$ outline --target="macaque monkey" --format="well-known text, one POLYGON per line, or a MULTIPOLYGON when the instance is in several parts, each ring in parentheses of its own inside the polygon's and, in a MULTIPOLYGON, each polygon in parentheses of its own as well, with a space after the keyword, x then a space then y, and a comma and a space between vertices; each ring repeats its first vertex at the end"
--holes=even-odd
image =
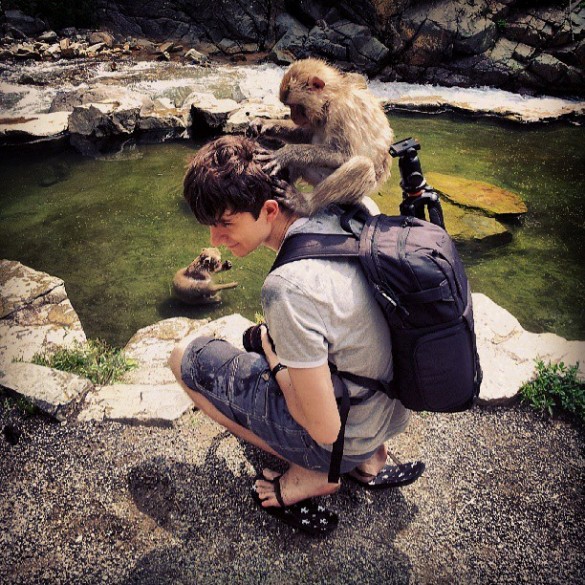
POLYGON ((320 60, 312 58, 298 61, 287 70, 280 85, 280 101, 290 107, 291 120, 265 120, 258 118, 250 123, 249 134, 286 143, 276 151, 263 150, 257 154, 257 159, 265 163, 264 170, 275 176, 283 169, 288 169, 290 184, 278 180, 278 190, 286 206, 303 215, 310 215, 331 203, 357 203, 389 177, 391 162, 389 148, 393 141, 393 132, 377 98, 369 92, 364 78, 360 74, 342 72, 320 60), (301 193, 291 185, 300 177, 315 187, 312 192, 301 193))
POLYGON ((215 304, 221 302, 220 291, 236 287, 238 283, 215 284, 212 279, 213 274, 231 269, 232 264, 228 261, 221 262, 221 254, 217 248, 204 248, 200 254, 188 267, 179 270, 175 275, 172 283, 175 296, 185 303, 198 305, 209 304, 215 304))

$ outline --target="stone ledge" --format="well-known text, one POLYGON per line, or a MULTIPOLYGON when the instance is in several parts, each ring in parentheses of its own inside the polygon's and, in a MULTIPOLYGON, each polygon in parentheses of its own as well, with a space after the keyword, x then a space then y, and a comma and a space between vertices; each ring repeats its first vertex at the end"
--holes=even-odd
POLYGON ((71 417, 78 409, 80 404, 86 396, 94 387, 90 381, 77 375, 38 365, 20 362, 14 362, 3 366, 0 372, 0 385, 15 393, 21 395, 44 412, 58 420, 63 421, 71 417))
POLYGON ((168 425, 194 407, 193 403, 177 382, 170 384, 156 385, 148 384, 116 384, 97 388, 88 394, 82 409, 78 417, 78 421, 101 420, 114 420, 131 424, 168 425))

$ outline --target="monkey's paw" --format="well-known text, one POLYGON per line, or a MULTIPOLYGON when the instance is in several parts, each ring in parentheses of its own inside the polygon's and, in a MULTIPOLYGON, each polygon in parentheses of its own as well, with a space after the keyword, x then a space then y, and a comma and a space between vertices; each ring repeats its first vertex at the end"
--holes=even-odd
POLYGON ((259 117, 256 117, 250 121, 246 130, 246 136, 252 138, 257 138, 266 131, 266 123, 265 125, 266 120, 259 117))
POLYGON ((285 207, 299 214, 299 215, 308 216, 312 211, 308 203, 306 195, 302 192, 298 190, 291 184, 284 180, 275 178, 273 181, 275 198, 285 207))
POLYGON ((275 176, 290 164, 290 154, 291 150, 288 145, 275 151, 256 155, 257 160, 266 163, 261 167, 264 171, 272 176, 275 176))

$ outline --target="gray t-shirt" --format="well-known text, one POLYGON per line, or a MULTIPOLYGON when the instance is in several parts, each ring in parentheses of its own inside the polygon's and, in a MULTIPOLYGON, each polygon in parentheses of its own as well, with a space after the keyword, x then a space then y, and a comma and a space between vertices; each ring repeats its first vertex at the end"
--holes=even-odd
MULTIPOLYGON (((262 288, 262 301, 265 317, 281 363, 291 367, 302 368, 316 367, 331 361, 340 369, 371 378, 389 380, 392 375, 391 342, 388 328, 381 310, 373 297, 358 262, 343 260, 305 259, 284 265, 269 274, 262 288)), ((344 453, 348 455, 361 455, 373 451, 396 432, 390 424, 395 408, 403 409, 402 404, 377 391, 362 403, 351 407, 346 429, 344 453)), ((287 236, 296 232, 337 234, 344 233, 339 221, 340 210, 334 206, 312 217, 298 220, 290 227, 287 236)), ((372 392, 346 381, 351 397, 368 396, 372 392)))

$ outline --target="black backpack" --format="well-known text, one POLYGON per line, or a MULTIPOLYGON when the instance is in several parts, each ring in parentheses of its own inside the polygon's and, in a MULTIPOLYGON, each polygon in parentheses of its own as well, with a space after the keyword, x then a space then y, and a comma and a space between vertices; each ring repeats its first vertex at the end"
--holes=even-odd
MULTIPOLYGON (((284 241, 271 270, 291 261, 312 258, 343 259, 358 258, 377 301, 383 310, 391 333, 394 376, 392 381, 374 380, 332 368, 339 376, 371 389, 381 391, 401 401, 405 407, 415 411, 456 412, 470 409, 478 396, 482 377, 474 331, 471 292, 463 265, 452 240, 442 227, 412 216, 365 215, 359 208, 352 208, 341 216, 341 223, 348 235, 294 233, 284 241)), ((338 468, 343 450, 343 432, 350 405, 347 389, 340 405, 342 428, 340 434, 341 445, 334 444, 334 453, 340 450, 338 468)), ((329 480, 335 476, 333 462, 329 480)))

